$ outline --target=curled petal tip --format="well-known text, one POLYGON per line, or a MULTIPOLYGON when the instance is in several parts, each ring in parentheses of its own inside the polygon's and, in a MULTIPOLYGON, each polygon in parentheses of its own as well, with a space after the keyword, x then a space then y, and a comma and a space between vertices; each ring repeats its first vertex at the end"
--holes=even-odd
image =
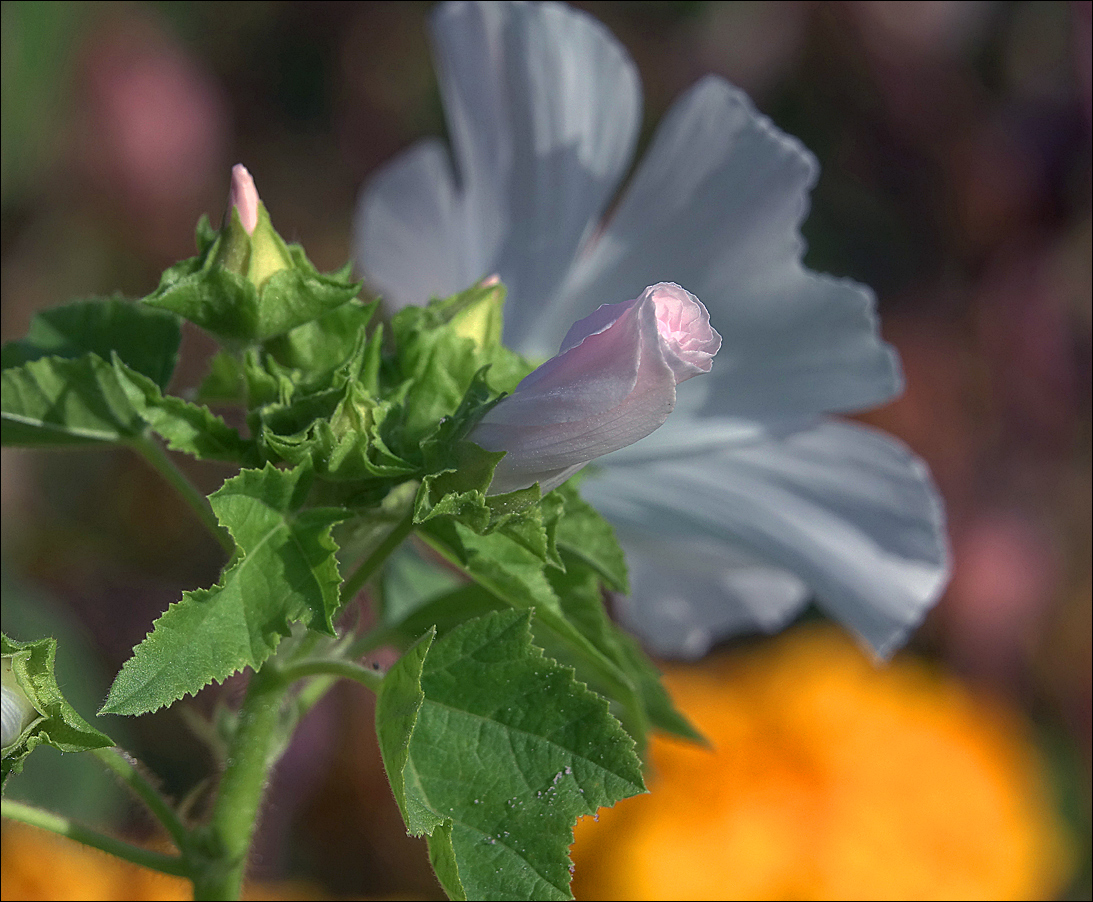
POLYGON ((253 234, 257 224, 260 199, 252 177, 246 167, 241 164, 236 164, 232 170, 230 196, 231 207, 237 210, 242 224, 247 234, 253 234))
POLYGON ((666 360, 676 378, 677 384, 696 375, 709 372, 712 366, 712 359, 721 347, 721 335, 711 326, 708 310, 694 295, 674 283, 660 283, 647 288, 639 301, 649 297, 655 306, 658 328, 666 360))

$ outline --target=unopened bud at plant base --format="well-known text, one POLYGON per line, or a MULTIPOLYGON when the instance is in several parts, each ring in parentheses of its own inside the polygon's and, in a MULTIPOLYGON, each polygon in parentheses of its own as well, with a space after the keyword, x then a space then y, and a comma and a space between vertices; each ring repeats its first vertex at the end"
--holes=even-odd
POLYGON ((538 482, 544 493, 556 487, 595 458, 635 443, 663 424, 674 407, 677 383, 710 370, 722 337, 711 327, 707 310, 696 297, 674 283, 660 283, 646 289, 638 299, 602 306, 569 329, 558 355, 527 376, 512 394, 493 406, 468 437, 486 450, 507 452, 496 469, 489 491, 492 495, 521 489, 538 482))
POLYGON ((20 685, 14 672, 10 656, 4 656, 0 665, 0 678, 2 682, 0 690, 0 746, 6 751, 16 741, 26 728, 41 716, 29 697, 20 685))
POLYGON ((275 232, 249 172, 242 164, 236 164, 232 170, 229 206, 221 232, 222 238, 216 260, 225 268, 244 276, 259 289, 271 275, 292 265, 291 257, 283 241, 275 232))

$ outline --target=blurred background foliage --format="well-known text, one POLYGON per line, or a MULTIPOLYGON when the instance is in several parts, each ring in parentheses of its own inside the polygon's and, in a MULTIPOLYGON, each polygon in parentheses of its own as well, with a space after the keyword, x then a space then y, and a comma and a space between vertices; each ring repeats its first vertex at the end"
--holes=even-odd
MULTIPOLYGON (((672 670, 671 685, 717 751, 655 745, 650 796, 578 829, 576 891, 590 895, 790 896, 1089 897, 1091 709, 1091 51, 1089 2, 940 2, 582 3, 626 44, 641 71, 646 102, 644 141, 673 98, 705 72, 719 72, 749 92, 759 108, 815 152, 824 169, 805 229, 812 268, 864 280, 877 290, 885 336, 900 349, 909 384, 903 398, 862 418, 901 437, 929 462, 948 506, 956 572, 947 594, 892 668, 862 675, 863 661, 842 639, 807 622, 777 640, 739 639, 698 666, 672 670)), ((416 138, 445 130, 424 27, 431 3, 242 2, 2 3, 2 148, 0 214, 3 340, 21 337, 35 311, 85 295, 151 292, 163 267, 191 254, 198 215, 222 216, 231 163, 248 165, 281 233, 303 244, 322 270, 347 260, 354 201, 371 170, 416 138)), ((48 455, 4 450, 2 473, 3 626, 18 639, 58 635, 60 684, 89 717, 122 661, 179 591, 216 580, 219 551, 155 475, 122 451, 48 455)), ((261 827, 255 878, 307 880, 310 894, 437 896, 421 844, 405 837, 372 738, 370 696, 347 685, 314 710, 279 769, 261 827)), ((129 723, 114 717, 103 728, 150 764, 174 795, 199 797, 209 758, 193 721, 240 690, 234 680, 186 705, 129 723)), ((85 762, 41 751, 9 792, 153 843, 150 824, 85 762)), ((62 854, 4 826, 4 898, 152 897, 153 889, 102 873, 104 859, 71 868, 87 877, 60 887, 26 864, 62 854)), ((201 334, 187 331, 178 389, 197 383, 210 347, 201 334)), ((225 474, 182 464, 200 486, 211 492, 225 474)))

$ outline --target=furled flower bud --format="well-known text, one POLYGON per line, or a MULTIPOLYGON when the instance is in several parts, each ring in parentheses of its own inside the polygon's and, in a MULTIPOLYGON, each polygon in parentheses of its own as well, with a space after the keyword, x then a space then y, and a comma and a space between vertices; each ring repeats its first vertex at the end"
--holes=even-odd
POLYGON ((252 177, 246 167, 241 164, 236 164, 232 169, 230 193, 230 207, 238 212, 242 226, 248 235, 252 235, 258 222, 258 211, 260 200, 252 177))
POLYGON ((544 493, 558 486, 591 460, 639 441, 664 423, 675 404, 677 383, 709 371, 722 339, 710 325, 708 311, 698 299, 674 283, 660 283, 646 289, 638 299, 602 306, 569 329, 558 354, 526 377, 512 394, 492 408, 468 437, 486 450, 508 452, 497 467, 489 491, 494 494, 518 490, 538 482, 544 493))
POLYGON ((6 751, 19 737, 27 727, 41 715, 19 683, 14 673, 10 656, 4 656, 0 665, 0 725, 0 745, 6 751))
POLYGON ((265 212, 252 177, 244 165, 236 164, 232 169, 229 207, 222 230, 222 242, 216 257, 221 265, 243 276, 260 288, 273 273, 293 266, 291 257, 284 243, 274 230, 265 212))

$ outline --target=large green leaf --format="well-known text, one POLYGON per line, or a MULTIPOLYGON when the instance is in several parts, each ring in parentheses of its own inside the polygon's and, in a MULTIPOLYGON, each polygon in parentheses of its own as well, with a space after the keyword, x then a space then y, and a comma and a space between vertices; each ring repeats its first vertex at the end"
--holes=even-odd
POLYGON ((75 359, 91 353, 108 362, 115 353, 127 366, 151 379, 162 389, 167 386, 177 362, 181 336, 180 321, 174 314, 114 297, 79 301, 35 314, 25 338, 6 344, 2 352, 2 365, 5 370, 44 357, 75 359))
POLYGON ((532 645, 528 614, 506 611, 469 621, 437 641, 428 633, 386 675, 377 703, 377 729, 385 766, 410 834, 428 836, 431 857, 442 885, 453 899, 571 899, 568 851, 575 819, 645 790, 633 741, 610 714, 607 703, 532 645))
POLYGON ((125 441, 142 433, 146 423, 133 407, 117 380, 114 366, 93 353, 77 358, 43 357, 2 371, 2 444, 7 445, 38 446, 65 446, 125 441))
POLYGON ((19 773, 27 756, 39 745, 48 745, 63 752, 76 752, 111 746, 115 744, 106 735, 91 727, 64 698, 57 684, 54 672, 57 643, 51 638, 30 642, 19 642, 0 634, 4 686, 21 694, 33 708, 29 713, 38 715, 28 722, 9 747, 5 748, 0 779, 0 786, 13 773, 19 773))
MULTIPOLYGON (((444 518, 431 519, 420 528, 418 534, 500 603, 519 610, 533 610, 535 635, 551 654, 576 668, 579 677, 619 703, 624 722, 641 748, 645 748, 646 734, 652 726, 688 738, 699 738, 697 732, 675 708, 659 681, 659 674, 637 644, 611 621, 604 608, 600 583, 606 573, 614 586, 625 585, 625 566, 610 527, 571 490, 564 497, 553 491, 544 500, 544 506, 565 497, 564 513, 554 509, 546 519, 556 526, 556 539, 564 567, 552 565, 517 535, 503 529, 480 535, 461 523, 444 518), (572 512, 574 526, 566 526, 572 512)), ((435 604, 407 618, 407 625, 420 626, 432 612, 438 625, 451 622, 449 617, 436 612, 446 601, 435 598, 435 604)), ((450 602, 479 609, 488 602, 472 593, 460 592, 450 602)))
POLYGON ((245 470, 210 497, 215 514, 237 542, 237 552, 219 584, 210 589, 187 592, 156 621, 153 631, 135 650, 116 678, 102 711, 130 716, 156 710, 248 666, 256 669, 269 657, 295 621, 333 635, 333 618, 338 609, 340 579, 330 527, 349 515, 342 509, 301 508, 311 479, 305 467, 286 472, 267 465, 263 470, 245 470))

